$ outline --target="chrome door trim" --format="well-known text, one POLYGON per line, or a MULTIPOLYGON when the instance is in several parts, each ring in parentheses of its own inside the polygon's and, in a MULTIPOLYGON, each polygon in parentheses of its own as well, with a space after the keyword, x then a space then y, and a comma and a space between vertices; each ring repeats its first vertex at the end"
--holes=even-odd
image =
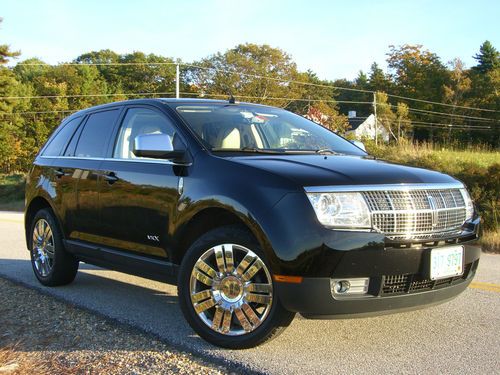
POLYGON ((178 166, 191 166, 192 164, 191 162, 187 163, 183 163, 173 162, 169 160, 159 159, 148 159, 144 158, 140 159, 115 158, 107 158, 87 157, 65 156, 40 156, 37 158, 48 159, 59 159, 78 160, 82 160, 105 161, 128 162, 150 163, 155 164, 162 164, 178 166))

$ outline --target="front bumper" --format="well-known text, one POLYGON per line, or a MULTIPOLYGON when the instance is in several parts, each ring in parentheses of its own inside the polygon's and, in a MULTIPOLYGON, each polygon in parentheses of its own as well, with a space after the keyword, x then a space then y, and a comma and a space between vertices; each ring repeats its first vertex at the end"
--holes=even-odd
MULTIPOLYGON (((363 275, 356 272, 356 264, 360 265, 370 260, 362 257, 364 252, 350 252, 350 272, 336 274, 331 278, 353 277, 370 277, 370 286, 367 294, 362 296, 333 297, 331 291, 330 278, 324 277, 306 277, 300 284, 276 283, 276 291, 283 306, 290 311, 298 312, 307 318, 351 318, 362 317, 413 310, 432 305, 439 304, 455 297, 467 288, 474 276, 479 262, 480 250, 477 246, 465 245, 464 264, 464 275, 439 281, 428 280, 426 269, 428 265, 426 261, 430 249, 412 249, 411 256, 407 253, 406 262, 401 262, 403 257, 398 257, 397 267, 388 267, 387 262, 384 267, 359 267, 364 270, 371 269, 372 273, 363 275), (355 260, 355 253, 360 257, 355 260)), ((379 261, 391 259, 384 250, 379 261)), ((378 265, 383 262, 373 262, 378 265)))

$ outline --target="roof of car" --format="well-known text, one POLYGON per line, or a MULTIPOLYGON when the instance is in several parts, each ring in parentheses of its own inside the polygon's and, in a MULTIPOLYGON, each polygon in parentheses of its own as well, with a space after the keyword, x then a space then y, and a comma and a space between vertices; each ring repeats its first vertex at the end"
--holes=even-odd
MULTIPOLYGON (((103 109, 115 107, 127 104, 127 105, 134 104, 150 104, 154 103, 175 104, 185 103, 186 104, 190 104, 194 103, 199 104, 220 104, 229 103, 229 100, 222 100, 199 98, 146 98, 144 99, 133 99, 109 103, 90 107, 76 112, 67 117, 67 118, 84 115, 88 112, 103 109)), ((266 106, 261 104, 242 102, 236 102, 235 105, 239 104, 261 106, 266 106)))

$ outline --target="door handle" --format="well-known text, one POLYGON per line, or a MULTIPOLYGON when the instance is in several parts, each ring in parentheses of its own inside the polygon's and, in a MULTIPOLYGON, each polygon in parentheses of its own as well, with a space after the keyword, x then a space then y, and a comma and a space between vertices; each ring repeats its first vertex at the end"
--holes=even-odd
POLYGON ((114 172, 110 172, 106 174, 104 174, 104 178, 110 185, 114 183, 119 180, 119 179, 114 172))
POLYGON ((65 173, 62 168, 57 168, 59 169, 55 169, 54 171, 56 178, 60 178, 66 175, 65 174, 65 173))

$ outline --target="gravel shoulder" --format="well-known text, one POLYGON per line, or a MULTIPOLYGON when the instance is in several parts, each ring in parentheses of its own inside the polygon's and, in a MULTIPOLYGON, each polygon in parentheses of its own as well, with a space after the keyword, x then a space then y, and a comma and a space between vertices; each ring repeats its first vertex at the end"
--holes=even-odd
POLYGON ((0 374, 18 374, 35 373, 40 375, 49 374, 160 374, 168 373, 187 374, 224 374, 229 372, 227 368, 211 364, 190 354, 178 351, 148 335, 124 325, 90 313, 33 290, 0 278, 0 374))

